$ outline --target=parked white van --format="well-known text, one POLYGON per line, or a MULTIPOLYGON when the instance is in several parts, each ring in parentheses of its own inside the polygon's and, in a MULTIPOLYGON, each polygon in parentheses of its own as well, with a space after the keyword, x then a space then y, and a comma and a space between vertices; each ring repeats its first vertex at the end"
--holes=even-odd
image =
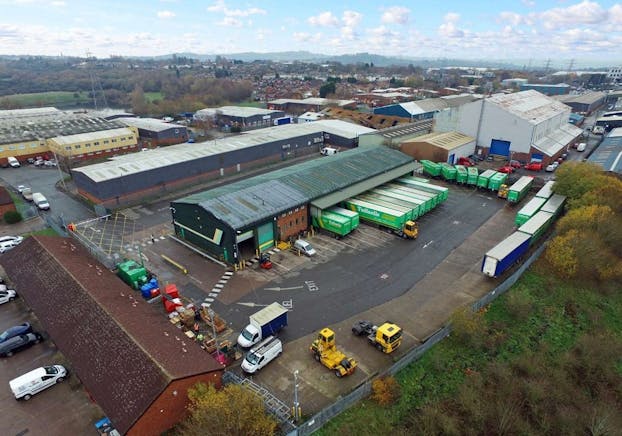
POLYGON ((43 194, 39 193, 33 193, 32 195, 32 199, 35 204, 39 209, 43 210, 47 210, 51 207, 50 206, 47 200, 43 194))
POLYGON ((297 239, 294 244, 294 248, 309 257, 313 256, 316 254, 316 250, 314 249, 310 243, 302 239, 297 239))
POLYGON ((14 379, 9 382, 10 387, 16 399, 28 400, 35 394, 47 388, 63 381, 67 375, 67 371, 62 365, 51 365, 53 366, 40 367, 14 379))
POLYGON ((14 168, 17 168, 21 166, 19 162, 15 157, 11 156, 10 155, 7 159, 9 165, 14 168))
POLYGON ((274 336, 270 336, 251 349, 246 355, 240 367, 246 372, 252 374, 262 368, 282 353, 282 344, 280 340, 274 336))
POLYGON ((584 142, 582 142, 578 144, 577 149, 578 152, 581 152, 585 151, 586 147, 587 144, 584 142))
POLYGON ((329 156, 338 153, 338 149, 330 147, 325 147, 321 149, 320 152, 323 156, 329 156))

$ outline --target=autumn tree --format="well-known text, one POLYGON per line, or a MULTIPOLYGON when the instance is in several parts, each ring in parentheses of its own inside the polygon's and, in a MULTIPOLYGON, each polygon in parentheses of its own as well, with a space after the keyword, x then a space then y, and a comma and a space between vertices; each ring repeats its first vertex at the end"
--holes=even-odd
POLYGON ((557 170, 556 179, 553 190, 556 193, 566 196, 571 206, 585 194, 596 189, 600 186, 606 185, 608 177, 602 172, 602 167, 592 163, 574 162, 567 162, 557 170))
POLYGON ((261 436, 270 436, 276 434, 277 424, 273 418, 266 414, 265 407, 263 401, 251 391, 239 385, 228 385, 218 390, 212 385, 207 385, 199 383, 187 391, 190 402, 188 418, 181 423, 177 429, 176 434, 186 436, 202 436, 206 435, 219 436, 244 436, 248 435, 261 436))
POLYGON ((132 111, 137 114, 143 114, 147 113, 148 106, 143 89, 140 85, 136 85, 134 89, 131 94, 131 99, 132 111))

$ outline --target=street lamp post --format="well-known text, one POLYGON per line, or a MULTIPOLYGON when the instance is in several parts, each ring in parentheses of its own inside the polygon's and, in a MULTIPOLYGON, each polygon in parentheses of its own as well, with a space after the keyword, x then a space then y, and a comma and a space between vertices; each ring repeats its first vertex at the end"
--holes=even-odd
POLYGON ((294 414, 293 412, 294 418, 294 422, 297 422, 300 418, 301 413, 298 398, 298 377, 299 371, 295 369, 294 374, 294 414))

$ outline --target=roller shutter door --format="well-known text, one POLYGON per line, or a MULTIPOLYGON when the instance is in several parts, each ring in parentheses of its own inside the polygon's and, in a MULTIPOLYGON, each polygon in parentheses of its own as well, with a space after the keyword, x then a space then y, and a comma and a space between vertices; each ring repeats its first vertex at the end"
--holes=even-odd
POLYGON ((259 251, 262 252, 274 246, 274 227, 272 221, 262 225, 257 228, 259 247, 259 251))
POLYGON ((491 142, 490 153, 496 155, 509 157, 510 153, 510 141, 505 141, 493 139, 491 142))

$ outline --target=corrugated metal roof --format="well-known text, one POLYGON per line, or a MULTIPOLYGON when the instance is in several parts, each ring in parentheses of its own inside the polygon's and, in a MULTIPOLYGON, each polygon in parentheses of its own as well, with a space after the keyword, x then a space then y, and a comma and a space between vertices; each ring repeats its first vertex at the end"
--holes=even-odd
POLYGON ((582 133, 583 130, 570 124, 564 124, 554 131, 548 134, 539 140, 532 144, 533 147, 549 156, 553 156, 567 146, 582 133))
POLYGON ((588 161, 601 165, 605 170, 622 174, 622 128, 616 128, 611 130, 609 134, 604 138, 602 142, 591 155, 588 161))
POLYGON ((133 126, 137 128, 158 132, 165 131, 172 128, 185 129, 187 127, 180 125, 171 123, 167 123, 161 120, 156 119, 152 118, 145 118, 124 117, 120 118, 117 118, 118 121, 128 126, 133 126))
POLYGON ((403 142, 405 143, 410 142, 426 142, 447 150, 452 150, 456 148, 470 143, 471 142, 475 141, 475 138, 456 132, 434 132, 429 134, 420 136, 411 140, 403 142))
POLYGON ((353 100, 349 100, 331 99, 323 98, 312 97, 304 99, 276 99, 267 103, 276 105, 289 104, 316 105, 321 106, 335 104, 339 106, 343 106, 352 104, 357 103, 353 100))
POLYGON ((58 144, 62 145, 92 141, 124 135, 127 135, 133 137, 134 133, 128 128, 124 128, 110 129, 111 130, 99 131, 63 136, 58 136, 50 139, 58 144))
POLYGON ((578 95, 566 95, 560 96, 559 100, 565 103, 571 103, 588 104, 590 105, 596 103, 600 100, 606 97, 606 93, 602 92, 589 92, 584 94, 578 95))
POLYGON ((546 96, 534 90, 528 90, 509 94, 497 94, 485 100, 488 103, 496 105, 513 114, 533 124, 538 124, 546 120, 554 117, 564 112, 570 113, 571 109, 570 107, 552 98, 546 96))
POLYGON ((261 175, 185 197, 174 202, 198 204, 233 227, 239 229, 305 203, 346 188, 369 179, 389 172, 412 162, 412 158, 398 151, 382 147, 371 147, 346 151, 329 157, 324 157, 261 175), (229 206, 243 204, 242 208, 229 206))
POLYGON ((280 112, 276 110, 272 110, 254 107, 236 106, 224 106, 216 108, 208 108, 202 109, 196 112, 195 117, 199 118, 202 116, 212 116, 217 114, 219 115, 244 118, 259 115, 268 115, 280 112))
POLYGON ((100 182, 146 171, 156 168, 164 168, 171 165, 196 159, 282 140, 293 139, 300 136, 317 134, 319 138, 325 133, 351 139, 357 137, 361 134, 375 131, 375 130, 338 120, 320 120, 312 123, 296 124, 291 124, 250 131, 243 134, 205 142, 189 144, 185 143, 146 151, 138 154, 128 154, 115 157, 108 161, 73 169, 73 171, 82 173, 95 182, 100 182))

